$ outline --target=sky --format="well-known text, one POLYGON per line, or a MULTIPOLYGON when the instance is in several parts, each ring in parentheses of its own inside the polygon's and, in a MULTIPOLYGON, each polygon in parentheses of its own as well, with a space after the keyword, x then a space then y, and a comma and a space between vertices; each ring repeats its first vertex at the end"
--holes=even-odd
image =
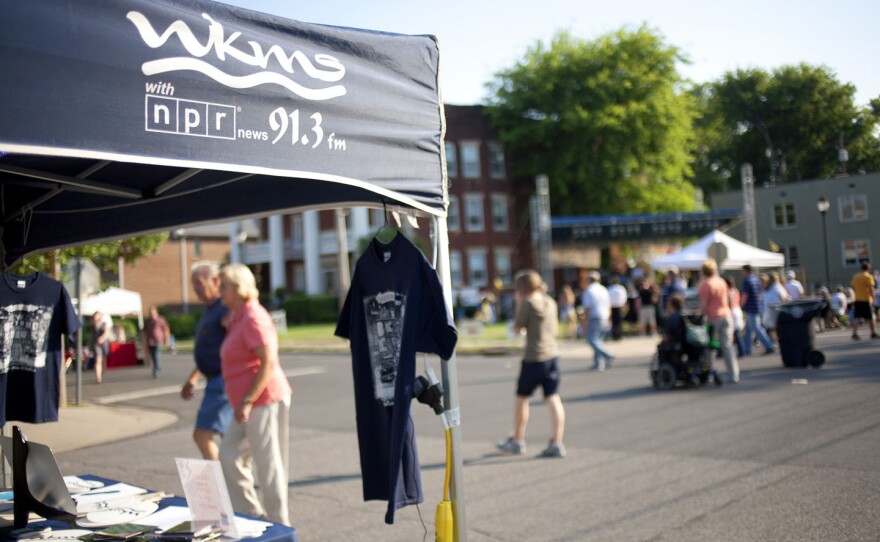
POLYGON ((579 39, 592 40, 622 28, 635 29, 644 24, 664 37, 666 43, 679 48, 691 62, 679 67, 681 75, 700 84, 719 79, 725 72, 749 68, 771 69, 802 63, 827 66, 841 83, 851 83, 856 87, 855 104, 866 105, 870 99, 880 96, 880 71, 873 64, 880 51, 880 31, 876 30, 880 14, 880 3, 876 0, 754 0, 726 1, 644 0, 621 1, 569 0, 447 0, 443 2, 418 2, 411 0, 222 0, 226 3, 301 21, 409 34, 430 34, 438 37, 441 57, 441 91, 444 102, 459 105, 484 104, 487 93, 485 86, 497 71, 507 68, 522 60, 529 48, 539 42, 548 44, 556 32, 564 29, 579 39))

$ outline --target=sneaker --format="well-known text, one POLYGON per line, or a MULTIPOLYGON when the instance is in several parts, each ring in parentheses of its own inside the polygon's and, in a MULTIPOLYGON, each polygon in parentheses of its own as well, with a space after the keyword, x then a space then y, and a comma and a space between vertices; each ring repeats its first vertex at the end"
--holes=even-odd
POLYGON ((604 364, 595 364, 592 368, 592 370, 597 371, 603 371, 606 369, 606 365, 604 364))
POLYGON ((771 355, 776 353, 776 350, 772 348, 768 349, 767 348, 764 352, 764 355, 771 355))
POLYGON ((512 436, 507 439, 496 443, 496 447, 502 452, 520 456, 526 452, 526 445, 525 441, 517 441, 512 436))
POLYGON ((876 333, 872 333, 870 337, 873 339, 876 338, 878 338, 878 334, 876 333))
POLYGON ((852 337, 853 340, 860 340, 860 338, 858 334, 853 334, 852 337))
POLYGON ((541 452, 539 457, 550 458, 561 458, 566 456, 566 451, 564 445, 561 443, 558 444, 551 442, 546 449, 541 452))

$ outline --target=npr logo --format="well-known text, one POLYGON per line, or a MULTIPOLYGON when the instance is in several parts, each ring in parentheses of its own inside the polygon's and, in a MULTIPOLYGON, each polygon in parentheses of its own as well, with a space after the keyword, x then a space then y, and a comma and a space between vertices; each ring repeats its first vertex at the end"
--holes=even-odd
POLYGON ((180 99, 164 96, 148 95, 146 97, 146 131, 235 140, 236 108, 232 106, 180 99))

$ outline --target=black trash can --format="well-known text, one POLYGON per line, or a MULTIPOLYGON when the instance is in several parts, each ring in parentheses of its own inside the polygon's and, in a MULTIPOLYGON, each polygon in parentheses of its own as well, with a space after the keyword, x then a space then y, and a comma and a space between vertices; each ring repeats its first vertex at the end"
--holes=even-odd
POLYGON ((824 354, 820 351, 815 349, 815 329, 812 321, 818 316, 825 301, 815 298, 806 298, 798 300, 779 303, 771 305, 779 311, 776 328, 783 365, 787 367, 820 367, 825 361, 824 354))

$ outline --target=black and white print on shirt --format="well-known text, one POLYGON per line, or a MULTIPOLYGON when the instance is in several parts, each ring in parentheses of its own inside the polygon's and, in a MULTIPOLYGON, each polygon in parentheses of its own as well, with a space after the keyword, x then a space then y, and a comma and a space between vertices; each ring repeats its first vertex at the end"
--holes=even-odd
POLYGON ((46 366, 46 360, 49 332, 53 311, 53 307, 29 304, 17 304, 0 307, 0 373, 6 373, 12 370, 21 370, 33 372, 46 366))
POLYGON ((388 290, 372 296, 366 296, 363 301, 364 305, 366 327, 372 371, 375 398, 385 406, 394 406, 395 385, 399 366, 402 332, 406 306, 406 295, 388 290))

